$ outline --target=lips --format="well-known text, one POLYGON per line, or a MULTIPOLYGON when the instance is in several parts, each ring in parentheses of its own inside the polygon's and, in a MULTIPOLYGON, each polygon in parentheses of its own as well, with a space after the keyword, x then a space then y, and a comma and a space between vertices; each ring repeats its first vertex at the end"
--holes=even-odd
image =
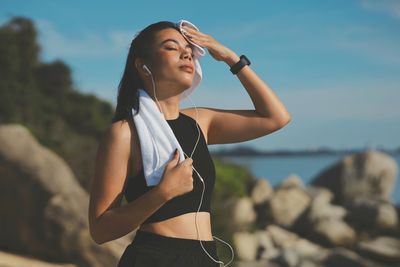
POLYGON ((181 69, 187 72, 192 73, 193 73, 193 67, 190 65, 183 65, 179 67, 181 68, 179 69, 181 69))

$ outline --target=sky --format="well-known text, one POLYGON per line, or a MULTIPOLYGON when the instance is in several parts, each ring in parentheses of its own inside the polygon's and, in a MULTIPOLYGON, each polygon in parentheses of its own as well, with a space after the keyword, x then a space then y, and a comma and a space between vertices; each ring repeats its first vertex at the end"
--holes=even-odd
MULTIPOLYGON (((202 1, 190 6, 188 1, 108 1, 0 0, 0 25, 4 24, 14 16, 24 16, 33 20, 37 28, 41 47, 41 59, 47 63, 60 58, 71 67, 75 88, 81 92, 94 94, 115 106, 118 86, 125 64, 130 43, 137 32, 149 25, 162 20, 177 22, 181 18, 193 22, 201 32, 208 34, 239 55, 244 54, 250 59, 252 68, 280 99, 293 119, 284 127, 268 135, 246 142, 209 146, 209 150, 247 146, 264 150, 289 149, 317 149, 321 147, 337 149, 384 148, 390 149, 400 147, 400 0, 338 0, 278 1, 274 0, 254 1, 202 1)), ((181 101, 180 109, 195 105, 223 109, 255 109, 251 99, 238 78, 229 71, 229 67, 224 61, 215 61, 206 49, 206 54, 201 60, 203 78, 200 85, 191 96, 193 103, 189 100, 181 101)))

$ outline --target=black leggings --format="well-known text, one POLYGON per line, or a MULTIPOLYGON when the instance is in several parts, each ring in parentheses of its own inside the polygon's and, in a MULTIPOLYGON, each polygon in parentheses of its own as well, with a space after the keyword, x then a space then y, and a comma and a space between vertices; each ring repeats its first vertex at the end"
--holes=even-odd
MULTIPOLYGON (((116 267, 183 267, 187 266, 196 267, 219 267, 220 264, 211 259, 204 251, 199 240, 193 239, 188 239, 169 237, 138 229, 132 243, 127 246, 116 267)), ((219 261, 216 248, 216 240, 202 240, 202 244, 207 253, 217 261, 219 261)))

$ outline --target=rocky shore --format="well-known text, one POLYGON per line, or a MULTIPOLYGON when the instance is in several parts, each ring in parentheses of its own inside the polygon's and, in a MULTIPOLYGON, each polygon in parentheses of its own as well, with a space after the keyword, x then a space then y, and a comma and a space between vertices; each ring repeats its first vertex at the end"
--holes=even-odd
POLYGON ((312 267, 317 266, 332 267, 337 266, 354 267, 369 267, 400 266, 400 225, 399 221, 400 207, 395 205, 389 196, 395 185, 398 168, 396 161, 385 153, 370 150, 362 153, 347 155, 318 174, 306 187, 299 176, 291 175, 273 189, 268 182, 268 177, 255 179, 249 187, 249 195, 239 199, 233 199, 226 202, 227 216, 231 216, 230 226, 234 233, 235 267, 277 266, 298 267, 312 267))
MULTIPOLYGON (((243 267, 270 266, 310 267, 319 266, 369 267, 400 266, 400 226, 399 219, 400 207, 395 205, 389 196, 396 182, 398 167, 395 161, 387 154, 373 150, 346 156, 324 170, 307 186, 302 183, 301 177, 292 174, 274 189, 268 182, 268 177, 261 177, 251 180, 247 186, 247 196, 226 199, 223 204, 226 227, 232 232, 235 260, 230 266, 243 267)), ((77 181, 71 169, 61 157, 37 142, 28 129, 18 124, 0 125, 0 267, 21 266, 115 266, 124 249, 131 241, 135 233, 99 246, 90 239, 87 218, 89 196, 77 181)))
POLYGON ((132 235, 101 245, 96 244, 90 237, 87 218, 89 198, 88 194, 77 181, 71 169, 61 157, 39 143, 27 128, 19 124, 0 125, 0 245, 0 266, 4 267, 19 266, 58 266, 66 264, 82 267, 95 267, 115 266, 124 249, 132 239, 132 235), (30 258, 31 264, 26 263, 30 258))

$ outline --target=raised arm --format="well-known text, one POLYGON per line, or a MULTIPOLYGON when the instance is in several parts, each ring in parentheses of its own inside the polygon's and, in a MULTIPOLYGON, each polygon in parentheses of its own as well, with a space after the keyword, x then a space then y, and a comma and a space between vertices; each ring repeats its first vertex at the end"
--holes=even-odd
MULTIPOLYGON (((275 93, 271 89, 256 73, 250 66, 244 66, 237 74, 237 76, 253 102, 254 109, 244 110, 228 110, 213 108, 201 107, 197 108, 199 118, 203 125, 203 129, 207 138, 207 144, 221 144, 243 142, 267 135, 281 129, 291 121, 291 117, 286 108, 275 93)), ((231 68, 240 58, 236 53, 223 45, 210 35, 187 28, 189 38, 201 46, 207 48, 209 52, 216 60, 226 62, 231 68)), ((181 111, 195 119, 196 113, 196 108, 188 108, 181 111)), ((225 97, 229 98, 229 94, 225 97)))

